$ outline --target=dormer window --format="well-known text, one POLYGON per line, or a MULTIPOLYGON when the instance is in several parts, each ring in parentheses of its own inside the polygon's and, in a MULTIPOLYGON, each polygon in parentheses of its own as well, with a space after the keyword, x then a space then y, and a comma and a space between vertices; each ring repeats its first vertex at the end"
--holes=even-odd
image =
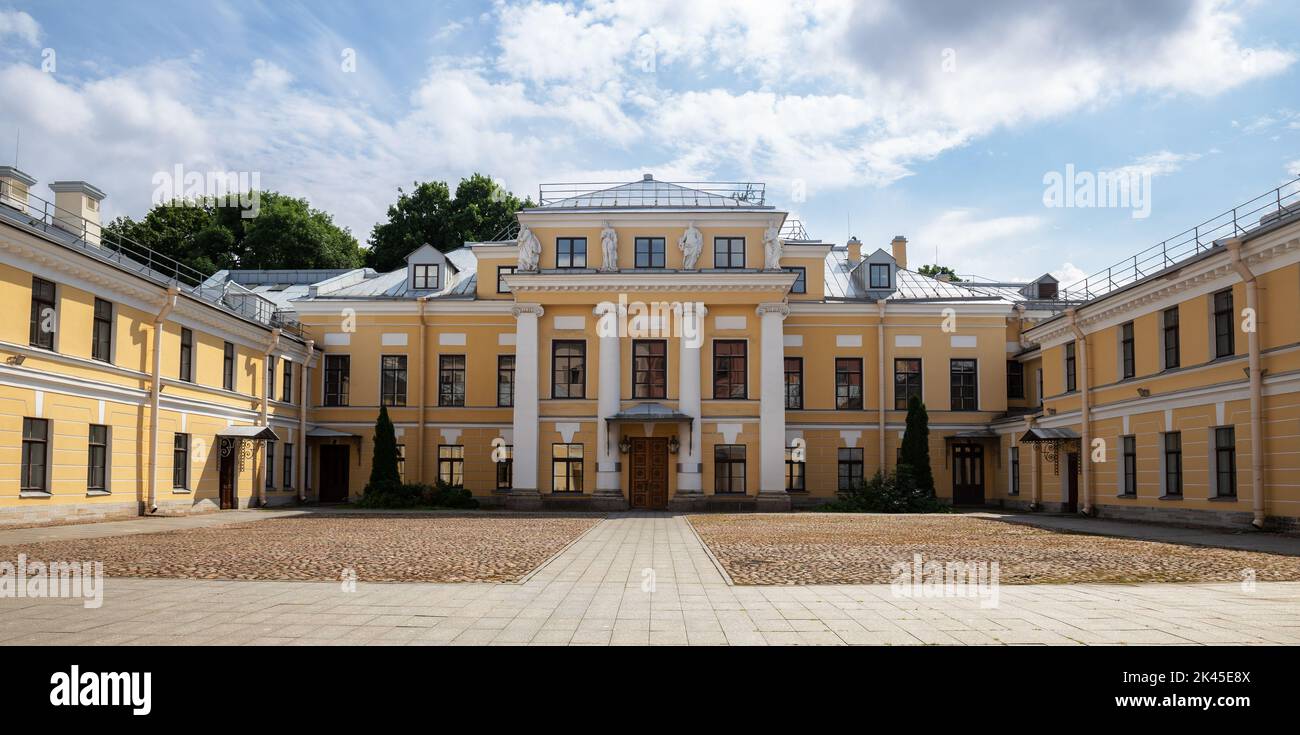
POLYGON ((436 290, 439 286, 439 264, 416 264, 412 266, 412 288, 415 290, 436 290))
POLYGON ((891 266, 887 263, 871 263, 869 266, 869 287, 872 289, 890 289, 890 277, 891 266))
POLYGON ((587 268, 587 240, 584 236, 580 238, 557 238, 556 267, 561 269, 574 268, 587 268))

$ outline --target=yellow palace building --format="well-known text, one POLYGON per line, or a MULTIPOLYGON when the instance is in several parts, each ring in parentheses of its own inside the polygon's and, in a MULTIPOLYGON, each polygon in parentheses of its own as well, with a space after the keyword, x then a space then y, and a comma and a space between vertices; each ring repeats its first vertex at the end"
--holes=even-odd
POLYGON ((396 429, 406 482, 463 484, 484 504, 524 509, 779 509, 817 504, 897 461, 909 396, 927 405, 937 494, 953 502, 1221 524, 1296 525, 1300 504, 1300 218, 1293 216, 1294 187, 1222 230, 1198 230, 1194 245, 1169 243, 1096 281, 1063 291, 1049 275, 1029 283, 951 282, 909 270, 905 237, 875 247, 819 242, 767 201, 762 184, 675 184, 652 178, 622 184, 542 186, 538 206, 517 213, 518 231, 447 253, 420 247, 400 270, 198 272, 100 232, 101 191, 84 182, 51 182, 52 202, 32 194, 33 176, 0 166, 0 304, 15 317, 0 328, 0 523, 346 500, 360 496, 368 477, 375 415, 385 405, 396 429))

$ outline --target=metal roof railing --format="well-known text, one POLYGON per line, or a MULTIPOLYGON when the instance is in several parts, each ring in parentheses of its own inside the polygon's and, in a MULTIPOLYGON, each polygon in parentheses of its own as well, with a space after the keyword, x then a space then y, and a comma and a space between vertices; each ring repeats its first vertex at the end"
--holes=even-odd
POLYGON ((579 183, 552 183, 539 185, 538 207, 545 207, 567 203, 575 207, 598 208, 635 207, 708 207, 765 206, 765 184, 761 182, 665 182, 647 178, 633 182, 579 183))
POLYGON ((299 336, 304 333, 301 324, 288 313, 278 312, 274 302, 240 288, 245 293, 232 293, 231 281, 218 288, 203 288, 210 275, 107 229, 29 192, 25 194, 26 206, 21 206, 22 200, 4 182, 0 182, 0 205, 22 214, 22 223, 48 234, 57 241, 84 254, 113 265, 167 287, 176 286, 181 292, 249 320, 299 336))
POLYGON ((1212 249, 1219 240, 1240 235, 1288 216, 1300 216, 1300 177, 1256 197, 1107 268, 1061 289, 1061 299, 1084 301, 1094 299, 1212 249))

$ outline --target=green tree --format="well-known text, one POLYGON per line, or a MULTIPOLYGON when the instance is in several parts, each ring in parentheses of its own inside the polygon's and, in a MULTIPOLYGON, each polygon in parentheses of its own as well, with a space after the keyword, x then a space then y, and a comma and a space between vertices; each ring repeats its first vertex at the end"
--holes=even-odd
POLYGON ((388 208, 386 222, 375 225, 369 239, 369 248, 366 253, 366 265, 383 273, 402 267, 405 256, 427 242, 444 253, 459 248, 467 241, 484 241, 496 237, 513 226, 518 209, 534 206, 530 198, 522 200, 501 188, 487 176, 476 173, 458 183, 454 196, 446 183, 438 181, 416 182, 412 191, 408 193, 399 187, 397 201, 388 208))
POLYGON ((951 267, 934 264, 927 264, 921 266, 917 271, 919 274, 935 278, 941 275, 946 275, 952 283, 962 281, 951 267))
POLYGON ((375 427, 371 472, 366 492, 382 492, 397 489, 401 484, 401 478, 398 469, 398 452, 394 428, 385 406, 381 406, 375 427))
POLYGON ((930 459, 928 417, 927 409, 918 396, 914 395, 909 398, 905 429, 900 451, 899 462, 900 468, 904 466, 908 467, 916 488, 929 494, 934 495, 934 481, 930 459))
POLYGON ((348 229, 337 226, 329 214, 312 208, 306 200, 268 191, 257 192, 258 206, 256 217, 243 217, 248 210, 207 200, 177 200, 155 206, 139 221, 126 216, 119 217, 106 226, 106 238, 125 237, 206 274, 223 269, 278 269, 283 268, 324 269, 361 267, 364 253, 348 229))

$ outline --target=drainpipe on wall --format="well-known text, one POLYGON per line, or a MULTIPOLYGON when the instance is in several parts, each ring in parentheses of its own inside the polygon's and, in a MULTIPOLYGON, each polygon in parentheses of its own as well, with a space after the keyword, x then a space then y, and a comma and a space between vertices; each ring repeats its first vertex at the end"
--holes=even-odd
POLYGON ((419 335, 420 366, 418 411, 417 422, 417 436, 418 446, 416 451, 417 459, 418 482, 423 484, 425 475, 424 471, 425 467, 424 457, 425 453, 426 393, 427 372, 426 335, 427 330, 426 311, 429 296, 418 297, 420 326, 419 335))
POLYGON ((177 286, 170 286, 163 304, 153 321, 153 362, 152 366, 150 452, 150 478, 146 502, 142 514, 157 512, 156 489, 158 478, 158 445, 160 425, 159 410, 161 390, 161 341, 163 324, 176 305, 179 292, 177 286))
POLYGON ((298 498, 301 503, 306 501, 307 436, 307 419, 310 391, 309 371, 314 355, 314 339, 308 339, 306 343, 306 356, 303 363, 300 378, 299 441, 300 445, 295 461, 297 465, 296 471, 299 485, 299 494, 298 498))
POLYGON ((1018 344, 1022 350, 1027 349, 1031 346, 1026 339, 1024 334, 1025 328, 1025 306, 1022 304, 1016 304, 1014 308, 1017 314, 1017 326, 1018 330, 1017 334, 1018 344))
POLYGON ((885 433, 886 429, 885 384, 885 341, 884 337, 886 304, 886 300, 881 299, 876 301, 879 315, 878 336, 878 381, 878 435, 880 466, 883 471, 887 466, 885 433))
POLYGON ((1264 475, 1263 468, 1264 429, 1262 418, 1262 376, 1259 337, 1260 317, 1258 310, 1258 289, 1256 277, 1241 258, 1242 241, 1237 237, 1226 242, 1231 260, 1231 264, 1245 283, 1247 307, 1255 317, 1255 329, 1247 333, 1251 436, 1253 527, 1263 528, 1265 520, 1264 475))
POLYGON ((1078 352, 1077 357, 1079 388, 1081 403, 1081 435, 1080 462, 1082 474, 1083 506, 1079 511, 1084 515, 1092 515, 1091 466, 1090 389, 1088 367, 1088 354, 1086 336, 1077 323, 1077 312, 1073 307, 1066 310, 1069 321, 1070 328, 1074 335, 1078 352))
MULTIPOLYGON (((273 328, 271 332, 271 339, 263 354, 263 392, 260 413, 260 425, 264 427, 269 426, 269 415, 270 377, 273 373, 270 368, 270 355, 278 346, 280 339, 280 328, 273 328)), ((265 495, 267 464, 268 459, 266 442, 262 442, 263 456, 259 471, 255 496, 258 500, 258 507, 264 507, 267 502, 265 495)))
MULTIPOLYGON (((1029 507, 1031 511, 1041 510, 1041 490, 1039 472, 1039 461, 1040 453, 1039 444, 1033 443, 1028 445, 1031 450, 1032 457, 1031 480, 1031 501, 1029 507)), ((1025 416, 1026 432, 1034 427, 1036 420, 1034 416, 1025 416)))

